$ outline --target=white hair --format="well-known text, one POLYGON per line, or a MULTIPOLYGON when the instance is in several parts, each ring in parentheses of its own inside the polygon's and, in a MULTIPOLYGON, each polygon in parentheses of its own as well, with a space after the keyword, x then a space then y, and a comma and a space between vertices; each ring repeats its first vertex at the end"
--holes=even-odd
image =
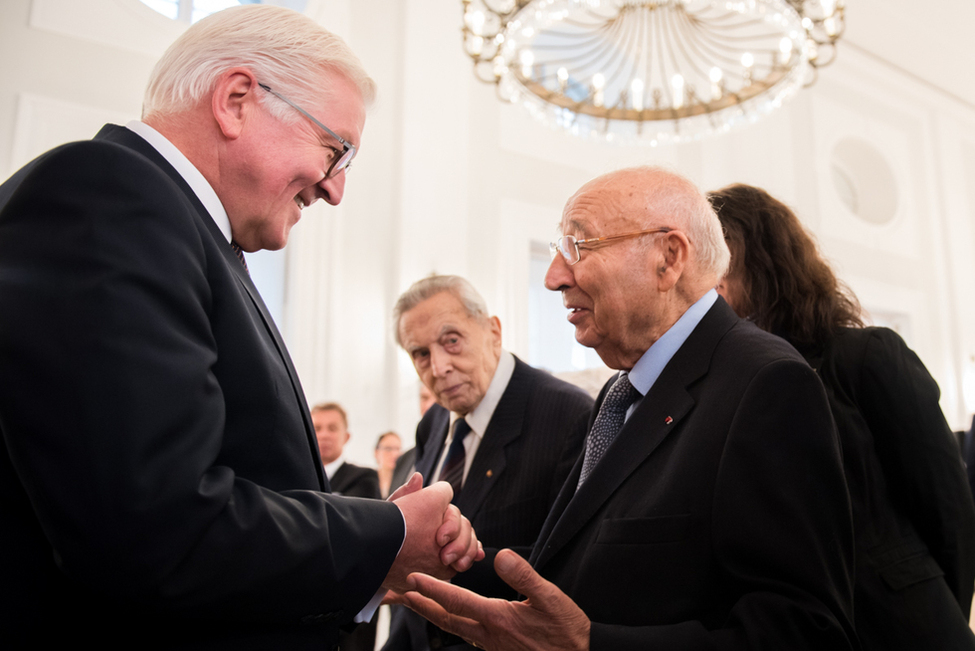
MULTIPOLYGON (((169 47, 152 71, 143 104, 143 118, 177 113, 191 108, 211 92, 217 79, 225 70, 242 66, 252 71, 258 80, 300 105, 312 105, 330 90, 322 87, 325 72, 335 72, 347 77, 359 90, 364 104, 369 105, 375 97, 376 87, 356 56, 342 39, 329 32, 309 18, 290 9, 268 5, 243 5, 218 12, 194 24, 169 47)), ((274 101, 267 104, 268 110, 279 119, 290 121, 299 119, 299 115, 282 102, 274 101)))
POLYGON ((659 215, 670 215, 679 220, 682 228, 695 248, 697 262, 702 273, 714 279, 715 283, 726 274, 730 261, 730 254, 719 218, 707 197, 696 185, 685 177, 663 168, 650 168, 653 173, 663 176, 665 180, 654 187, 653 211, 659 215))
POLYGON ((431 275, 416 282, 399 297, 394 307, 393 312, 394 337, 397 344, 403 346, 400 335, 400 323, 403 315, 414 308, 422 302, 442 292, 452 293, 461 303, 469 317, 480 320, 486 320, 489 315, 486 303, 471 283, 462 277, 454 275, 431 275))

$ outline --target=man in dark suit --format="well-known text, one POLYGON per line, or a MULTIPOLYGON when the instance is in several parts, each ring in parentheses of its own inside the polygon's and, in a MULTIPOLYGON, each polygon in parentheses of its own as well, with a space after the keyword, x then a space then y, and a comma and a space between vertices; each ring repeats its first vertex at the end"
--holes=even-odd
MULTIPOLYGON (((378 475, 375 470, 346 462, 343 455, 344 447, 350 439, 347 413, 341 405, 335 402, 327 402, 314 405, 311 410, 311 416, 318 445, 319 453, 332 493, 338 495, 374 499, 381 499, 378 475)), ((374 651, 377 628, 377 621, 375 615, 370 621, 361 624, 351 631, 345 630, 340 633, 339 646, 343 651, 374 651)))
MULTIPOLYGON (((593 400, 581 390, 523 362, 501 348, 501 326, 498 317, 489 315, 484 300, 469 282, 457 276, 432 276, 418 281, 400 297, 393 312, 398 341, 410 356, 423 383, 437 398, 417 427, 415 468, 427 482, 451 478, 452 452, 459 451, 462 457, 453 476, 455 503, 474 526, 486 548, 515 547, 530 548, 580 450, 593 400), (458 442, 458 430, 465 435, 458 442)), ((446 640, 411 612, 405 619, 411 635, 407 636, 399 619, 394 623, 386 649, 399 651, 441 648, 446 640)))
POLYGON ((594 348, 609 366, 622 370, 601 392, 585 451, 568 478, 534 546, 530 564, 508 550, 496 555, 498 575, 529 599, 520 603, 492 600, 422 575, 412 577, 420 593, 408 593, 405 601, 441 625, 487 649, 663 649, 856 649, 857 643, 852 624, 852 523, 838 444, 824 391, 814 372, 790 346, 737 317, 713 290, 730 259, 717 219, 706 199, 687 179, 657 168, 637 168, 609 174, 585 185, 568 201, 545 286, 561 293, 579 342, 594 348))
POLYGON ((394 503, 329 496, 308 409, 286 348, 243 264, 238 250, 281 249, 302 208, 320 198, 337 205, 343 196, 345 166, 355 153, 374 86, 346 45, 308 18, 278 7, 248 6, 213 15, 189 28, 165 54, 149 81, 142 122, 104 128, 93 141, 67 144, 39 157, 0 186, 0 488, 0 582, 6 598, 0 613, 0 634, 7 649, 95 645, 99 648, 318 649, 334 647, 340 626, 371 615, 370 602, 404 581, 411 568, 424 567, 451 576, 444 562, 462 569, 477 556, 477 544, 462 516, 447 506, 451 492, 445 485, 401 494, 394 503))
POLYGON ((361 497, 373 499, 381 499, 378 475, 374 469, 359 466, 346 462, 343 456, 344 447, 351 437, 348 428, 347 414, 340 404, 333 402, 316 404, 311 410, 311 415, 318 445, 320 457, 333 493, 353 497, 361 497))

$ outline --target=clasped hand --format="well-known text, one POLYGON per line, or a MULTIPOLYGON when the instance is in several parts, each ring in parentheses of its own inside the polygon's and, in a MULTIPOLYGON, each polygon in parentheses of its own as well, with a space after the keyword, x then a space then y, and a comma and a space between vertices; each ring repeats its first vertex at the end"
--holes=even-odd
POLYGON ((401 509, 406 523, 406 537, 400 552, 389 571, 382 587, 401 594, 411 588, 406 579, 410 573, 419 572, 447 580, 457 572, 469 569, 474 562, 484 558, 483 550, 468 519, 462 515, 457 507, 450 504, 454 492, 448 483, 438 482, 426 488, 422 489, 422 476, 415 472, 408 482, 392 494, 389 499, 401 509))

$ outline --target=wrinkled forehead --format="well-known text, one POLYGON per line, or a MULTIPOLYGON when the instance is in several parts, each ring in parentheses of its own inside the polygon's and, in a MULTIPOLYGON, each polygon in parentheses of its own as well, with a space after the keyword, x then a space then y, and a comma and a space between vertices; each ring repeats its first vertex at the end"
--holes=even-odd
POLYGON ((404 312, 400 322, 401 339, 407 348, 427 345, 452 332, 464 333, 489 328, 488 320, 470 315, 461 300, 452 292, 444 290, 425 299, 411 309, 404 312))
POLYGON ((628 228, 639 228, 645 211, 638 210, 637 203, 632 195, 602 186, 591 187, 585 186, 570 199, 565 206, 560 226, 562 235, 573 235, 578 239, 582 239, 616 233, 628 228))

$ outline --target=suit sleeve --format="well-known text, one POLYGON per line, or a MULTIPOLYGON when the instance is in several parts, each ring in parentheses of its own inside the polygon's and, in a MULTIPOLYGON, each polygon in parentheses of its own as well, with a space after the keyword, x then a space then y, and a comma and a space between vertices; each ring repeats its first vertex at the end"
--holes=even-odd
POLYGON ((885 329, 870 329, 858 383, 858 406, 873 435, 876 449, 895 500, 907 513, 930 552, 945 574, 945 579, 965 614, 970 610, 975 579, 975 509, 959 449, 939 405, 939 388, 921 361, 895 332, 885 329))
POLYGON ((590 647, 593 651, 641 649, 711 649, 718 650, 775 649, 857 649, 852 620, 853 539, 849 497, 841 465, 838 442, 822 386, 810 367, 792 360, 774 362, 762 368, 746 387, 726 439, 713 494, 712 532, 713 566, 701 570, 720 574, 723 594, 702 595, 701 599, 725 605, 715 610, 729 613, 723 621, 692 620, 668 625, 640 627, 611 626, 593 622, 590 647))
POLYGON ((208 316, 221 296, 212 295, 201 234, 187 199, 158 168, 123 147, 88 142, 57 150, 38 163, 9 199, 0 220, 0 422, 10 458, 63 573, 79 585, 129 604, 201 617, 280 622, 328 613, 338 623, 349 620, 374 595, 403 539, 403 520, 394 504, 345 499, 308 490, 273 490, 240 477, 221 461, 226 412, 223 389, 211 370, 218 352, 208 316))

